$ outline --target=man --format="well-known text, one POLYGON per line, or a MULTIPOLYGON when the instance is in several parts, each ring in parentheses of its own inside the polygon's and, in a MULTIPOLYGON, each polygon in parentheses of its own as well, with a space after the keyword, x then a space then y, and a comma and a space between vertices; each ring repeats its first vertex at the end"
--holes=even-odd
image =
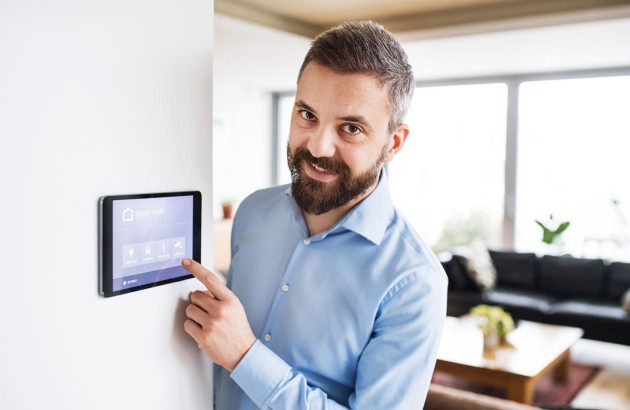
POLYGON ((447 281, 440 264, 391 203, 382 163, 390 162, 405 143, 409 130, 403 122, 414 88, 412 73, 401 45, 380 26, 371 22, 346 23, 315 38, 300 70, 287 152, 293 184, 256 192, 242 202, 234 221, 232 237, 232 260, 226 288, 209 272, 194 261, 186 260, 182 264, 206 285, 208 292, 193 292, 184 327, 216 365, 214 376, 216 409, 319 409, 328 408, 389 409, 421 409, 428 390, 445 315, 447 281))

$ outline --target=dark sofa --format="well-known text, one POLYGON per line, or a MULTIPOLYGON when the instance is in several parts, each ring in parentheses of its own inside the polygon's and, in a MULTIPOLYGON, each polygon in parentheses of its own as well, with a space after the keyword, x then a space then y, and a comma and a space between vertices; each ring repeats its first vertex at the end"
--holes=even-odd
POLYGON ((525 320, 583 328, 585 338, 630 345, 630 314, 621 307, 621 297, 630 287, 630 263, 619 263, 605 264, 601 259, 586 259, 567 257, 545 256, 539 257, 532 253, 489 251, 491 259, 497 273, 496 287, 483 291, 477 287, 466 270, 465 261, 459 255, 442 262, 449 278, 447 314, 451 316, 459 316, 467 313, 471 307, 481 303, 501 306, 517 320, 525 320))

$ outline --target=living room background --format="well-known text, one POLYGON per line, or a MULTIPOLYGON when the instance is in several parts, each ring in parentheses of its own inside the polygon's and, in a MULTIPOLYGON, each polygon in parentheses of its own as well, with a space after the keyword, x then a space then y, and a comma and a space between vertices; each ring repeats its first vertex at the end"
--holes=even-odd
MULTIPOLYGON (((627 95, 630 55, 622 45, 624 37, 630 36, 629 19, 603 21, 443 38, 403 41, 418 81, 418 87, 409 118, 412 132, 405 148, 389 167, 392 195, 400 208, 420 233, 438 252, 479 237, 493 248, 514 248, 521 251, 550 252, 542 241, 542 230, 533 220, 551 224, 570 220, 571 226, 562 236, 565 243, 560 251, 574 255, 622 260, 630 256, 623 242, 628 235, 617 222, 630 217, 629 202, 620 180, 629 170, 617 156, 623 151, 628 128, 621 114, 628 109, 627 95), (569 82, 574 91, 567 95, 560 88, 569 82), (555 221, 547 221, 551 213, 555 221)), ((250 113, 255 105, 268 116, 264 127, 223 138, 235 146, 244 140, 256 144, 256 156, 241 161, 255 162, 258 172, 249 180, 258 179, 258 186, 232 194, 238 201, 254 189, 290 181, 284 155, 297 68, 308 45, 308 39, 218 15, 216 28, 228 33, 231 27, 246 25, 250 33, 247 47, 239 50, 240 57, 261 48, 265 38, 273 38, 274 47, 283 47, 283 60, 272 66, 250 67, 246 64, 238 66, 238 75, 225 72, 234 84, 245 80, 247 92, 256 91, 262 105, 249 100, 247 106, 250 113), (245 77, 248 70, 257 74, 245 77)), ((225 181, 226 190, 238 191, 238 185, 225 181)), ((223 196, 218 182, 215 186, 217 202, 223 196)), ((226 58, 237 61, 237 56, 226 52, 226 58)), ((224 106, 226 93, 221 95, 224 106)))

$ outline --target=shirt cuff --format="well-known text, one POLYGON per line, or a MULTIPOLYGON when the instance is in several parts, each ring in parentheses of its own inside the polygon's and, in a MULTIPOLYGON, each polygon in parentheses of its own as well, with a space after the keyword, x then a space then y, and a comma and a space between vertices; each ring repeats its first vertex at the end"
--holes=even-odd
POLYGON ((230 376, 258 407, 262 408, 273 392, 291 370, 290 366, 267 347, 259 340, 256 341, 234 369, 230 376))

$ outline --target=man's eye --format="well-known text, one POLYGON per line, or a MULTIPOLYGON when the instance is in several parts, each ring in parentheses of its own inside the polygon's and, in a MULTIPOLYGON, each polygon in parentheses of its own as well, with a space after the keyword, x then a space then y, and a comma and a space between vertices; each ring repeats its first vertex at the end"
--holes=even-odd
POLYGON ((300 113, 301 117, 309 121, 315 119, 315 116, 310 112, 306 110, 302 110, 298 113, 300 113))
POLYGON ((352 124, 345 124, 342 128, 343 131, 345 132, 353 135, 358 134, 363 131, 357 126, 352 124))

